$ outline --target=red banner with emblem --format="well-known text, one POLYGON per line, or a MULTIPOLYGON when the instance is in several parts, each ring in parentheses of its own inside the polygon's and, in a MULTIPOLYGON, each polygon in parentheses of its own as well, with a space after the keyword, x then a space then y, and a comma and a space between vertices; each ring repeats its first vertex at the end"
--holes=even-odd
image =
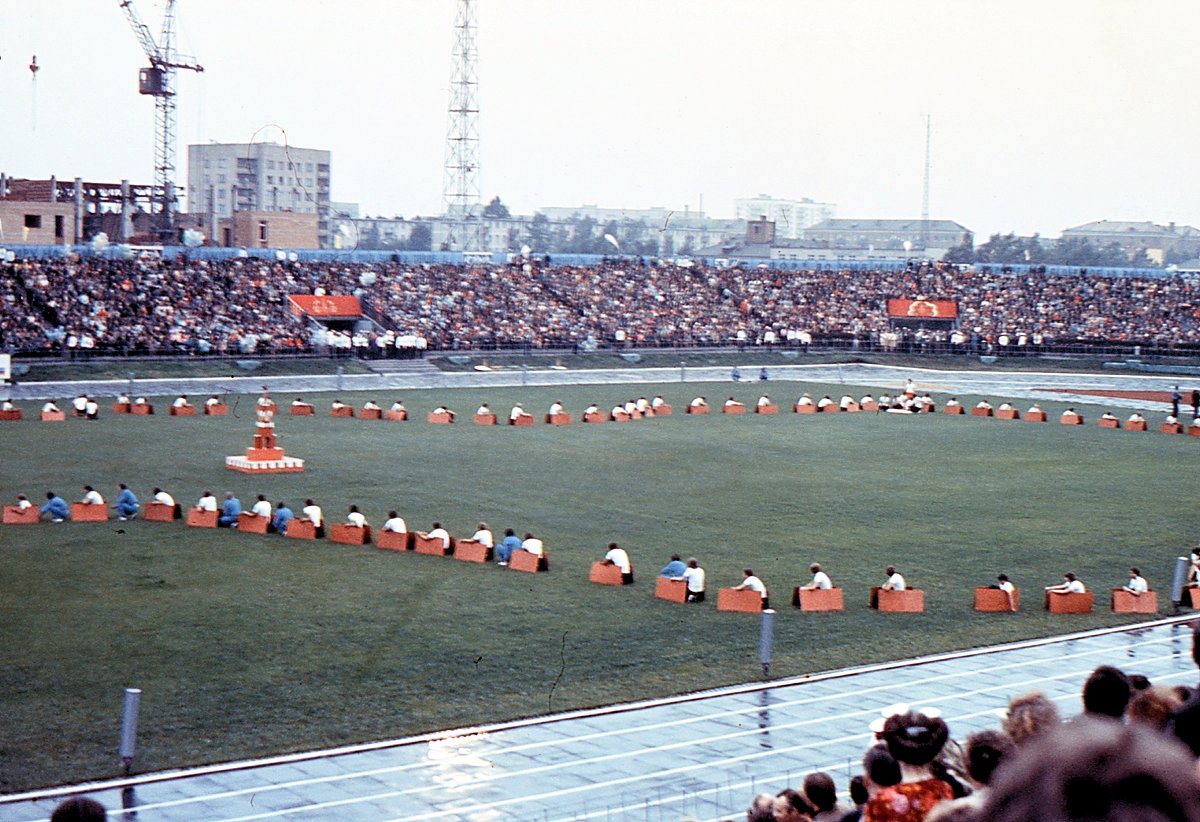
POLYGON ((894 319, 911 318, 956 319, 958 315, 958 307, 956 302, 947 300, 905 299, 888 299, 887 304, 888 316, 894 319))
POLYGON ((362 316, 362 309, 358 298, 351 296, 301 295, 290 295, 290 299, 293 313, 298 315, 307 314, 316 318, 346 318, 362 316))

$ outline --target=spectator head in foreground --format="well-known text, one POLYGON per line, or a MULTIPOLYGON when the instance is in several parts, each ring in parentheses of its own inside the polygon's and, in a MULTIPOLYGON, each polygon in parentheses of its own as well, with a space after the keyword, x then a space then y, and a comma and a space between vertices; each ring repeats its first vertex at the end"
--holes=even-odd
POLYGON ((106 810, 99 802, 87 797, 73 797, 64 801, 57 806, 50 817, 50 822, 103 822, 107 819, 106 810))
POLYGON ((882 736, 892 757, 900 764, 921 767, 929 765, 940 753, 949 736, 948 727, 940 717, 928 717, 924 713, 910 712, 890 717, 885 723, 882 736))
POLYGON ((1060 715, 1054 702, 1041 693, 1035 691, 1016 698, 1010 701, 1007 713, 1002 723, 1003 730, 1019 747, 1044 732, 1057 728, 1061 723, 1060 715))
POLYGON ((990 822, 1091 822, 1096 819, 1111 822, 1200 822, 1200 779, 1196 777, 1195 762, 1186 749, 1167 736, 1153 730, 1106 721, 1083 719, 1042 735, 1019 751, 998 773, 978 818, 990 822))
POLYGON ((1084 684, 1082 695, 1084 710, 1089 715, 1119 719, 1123 717, 1131 695, 1131 690, 1128 679, 1123 672, 1112 666, 1102 665, 1095 668, 1084 684))
POLYGON ((811 822, 813 809, 803 795, 791 788, 786 788, 777 794, 773 802, 773 819, 777 822, 811 822))

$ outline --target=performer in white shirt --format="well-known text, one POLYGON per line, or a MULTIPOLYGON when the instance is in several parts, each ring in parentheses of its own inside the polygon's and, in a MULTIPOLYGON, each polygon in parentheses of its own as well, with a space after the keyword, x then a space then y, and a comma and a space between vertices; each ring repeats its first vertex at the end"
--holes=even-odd
POLYGON ((221 404, 220 399, 216 396, 210 396, 205 402, 205 406, 208 407, 216 406, 221 404))
POLYGON ((60 411, 59 407, 52 401, 47 401, 42 407, 42 412, 45 413, 56 412, 60 411))
POLYGON ((380 406, 372 400, 369 400, 363 404, 363 410, 381 410, 380 406))
POLYGON ((493 413, 487 403, 482 403, 477 409, 475 413, 477 415, 492 415, 493 413))
POLYGON ((153 501, 166 505, 174 508, 176 502, 172 495, 158 487, 153 488, 153 501))
POLYGON ((562 403, 558 401, 554 401, 549 407, 547 413, 550 415, 556 415, 564 413, 564 407, 562 403))
POLYGON ((657 411, 661 406, 665 404, 665 399, 660 395, 656 395, 651 402, 651 407, 657 411))
POLYGON ((743 569, 744 579, 739 585, 734 586, 734 590, 752 590, 759 593, 762 601, 762 606, 765 611, 769 606, 769 599, 767 589, 762 580, 756 576, 750 568, 743 569))
POLYGON ((526 532, 520 549, 529 552, 538 557, 544 556, 544 546, 542 540, 538 539, 532 533, 526 532))
POLYGON ((1142 577, 1138 568, 1134 567, 1130 569, 1130 579, 1122 589, 1136 596, 1146 593, 1150 590, 1147 581, 1142 577))
POLYGON ((813 590, 818 589, 825 590, 833 588, 830 577, 824 572, 819 564, 813 563, 810 567, 810 571, 814 575, 812 581, 800 587, 801 590, 813 590))
POLYGON ((197 508, 203 511, 212 511, 214 512, 218 510, 218 502, 216 497, 211 491, 206 489, 197 503, 197 508))
POLYGON ((603 564, 613 565, 617 566, 621 573, 622 577, 622 583, 627 585, 632 584, 634 580, 631 561, 627 552, 616 543, 609 543, 608 548, 603 560, 603 564))
POLYGON ((32 507, 32 502, 23 494, 19 494, 17 500, 16 507, 21 510, 25 510, 32 507))
POLYGON ((182 394, 173 401, 172 405, 176 408, 187 407, 189 404, 188 398, 186 394, 182 394))
POLYGON ((86 412, 87 396, 81 394, 72 400, 73 407, 75 416, 83 416, 86 412))
POLYGON ((1045 591, 1052 593, 1085 593, 1086 589, 1082 581, 1078 580, 1073 573, 1068 572, 1064 576, 1064 582, 1053 586, 1046 586, 1045 591))
POLYGON ((311 521, 314 527, 314 536, 318 538, 323 538, 325 534, 323 526, 323 510, 311 499, 306 499, 304 507, 302 509, 302 515, 311 521))
POLYGON ((450 536, 447 531, 443 528, 441 522, 434 522, 431 530, 427 533, 426 537, 442 539, 443 547, 447 549, 450 547, 450 536))
POLYGON ((509 418, 511 423, 523 417, 529 416, 524 410, 521 403, 517 403, 511 409, 509 418))
POLYGON ((272 505, 263 494, 258 494, 255 502, 251 509, 250 514, 271 519, 273 514, 272 505))
POLYGON ((763 394, 757 401, 756 405, 759 407, 763 407, 768 406, 772 404, 770 399, 767 394, 763 394))
POLYGON ((494 535, 485 522, 480 522, 477 526, 477 531, 472 535, 472 540, 480 543, 490 550, 494 547, 494 535))
POLYGON ((98 419, 99 403, 94 399, 88 396, 84 413, 86 419, 93 420, 98 419))
POLYGON ((367 521, 364 515, 359 512, 358 506, 351 504, 347 514, 347 524, 352 526, 361 528, 367 526, 367 521))
POLYGON ((703 602, 705 598, 705 590, 706 572, 699 566, 696 558, 689 558, 683 577, 686 582, 687 592, 686 601, 694 603, 703 602))
POLYGON ((84 485, 83 489, 85 493, 81 502, 85 504, 96 505, 104 505, 105 501, 101 495, 90 485, 84 485))
POLYGON ((1015 597, 1016 593, 1015 587, 1006 574, 998 574, 998 583, 995 587, 1004 592, 1007 597, 1010 611, 1017 611, 1017 605, 1015 597))
POLYGON ((886 579, 885 584, 881 586, 882 590, 892 590, 901 591, 906 590, 906 582, 903 576, 892 566, 888 566, 885 570, 886 579))
POLYGON ((396 400, 391 406, 390 410, 394 411, 398 411, 402 412, 407 410, 401 400, 396 400))
POLYGON ((405 520, 399 515, 397 511, 393 510, 388 512, 388 518, 382 526, 383 531, 398 533, 407 533, 407 526, 405 520))

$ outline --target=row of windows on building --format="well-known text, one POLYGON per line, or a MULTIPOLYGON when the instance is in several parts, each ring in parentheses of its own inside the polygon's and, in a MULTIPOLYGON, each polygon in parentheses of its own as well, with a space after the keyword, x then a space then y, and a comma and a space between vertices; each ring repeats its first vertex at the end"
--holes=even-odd
MULTIPOLYGON (((287 161, 286 166, 287 170, 298 169, 303 165, 305 171, 311 173, 315 171, 314 163, 310 162, 302 164, 287 161)), ((220 158, 216 161, 218 169, 227 169, 227 158, 220 158)), ((266 168, 273 171, 276 167, 276 161, 272 160, 266 160, 266 168)), ((212 160, 206 158, 203 162, 203 167, 207 169, 211 167, 212 160)), ((277 162, 280 170, 284 170, 286 164, 282 160, 277 162)))

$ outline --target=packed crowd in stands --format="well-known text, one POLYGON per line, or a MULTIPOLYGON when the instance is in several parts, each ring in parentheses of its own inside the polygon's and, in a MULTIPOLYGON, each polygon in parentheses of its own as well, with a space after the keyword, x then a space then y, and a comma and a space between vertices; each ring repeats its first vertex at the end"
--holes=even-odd
POLYGON ((0 263, 0 351, 73 353, 86 351, 236 353, 322 350, 331 340, 315 335, 307 318, 292 313, 289 294, 358 295, 385 331, 346 339, 363 356, 394 355, 401 335, 436 350, 520 347, 592 347, 718 345, 769 345, 805 347, 816 341, 835 340, 869 349, 902 348, 919 352, 1026 353, 1065 343, 1103 342, 1200 349, 1200 278, 1182 274, 1150 279, 1073 275, 980 273, 949 266, 925 265, 905 271, 783 271, 766 268, 679 267, 630 259, 587 266, 553 266, 519 260, 509 265, 458 265, 277 261, 247 258, 218 261, 148 258, 121 260, 72 257, 0 263), (957 327, 896 329, 887 313, 888 298, 954 300, 960 309, 957 327))

